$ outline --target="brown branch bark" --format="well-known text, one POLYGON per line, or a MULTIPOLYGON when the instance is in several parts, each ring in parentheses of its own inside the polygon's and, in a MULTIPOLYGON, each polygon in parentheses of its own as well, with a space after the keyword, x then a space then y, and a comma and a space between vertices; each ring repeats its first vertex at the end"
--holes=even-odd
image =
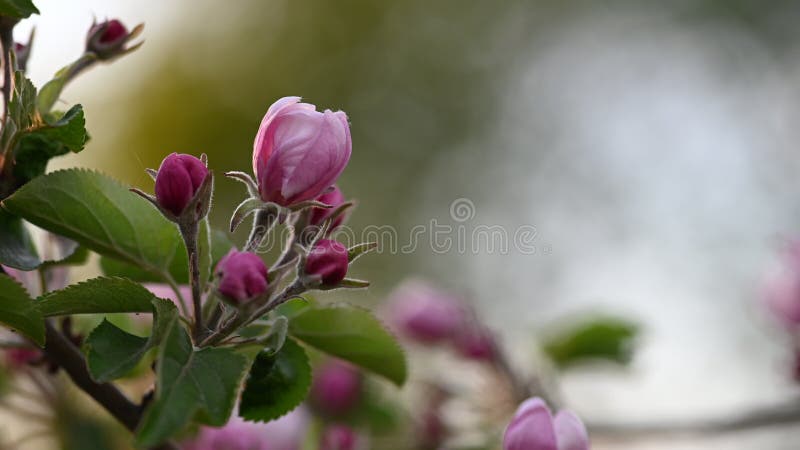
MULTIPOLYGON (((87 369, 85 359, 79 349, 50 323, 46 321, 46 344, 44 351, 49 359, 63 369, 77 386, 91 397, 129 430, 133 432, 138 425, 142 415, 142 408, 130 400, 111 383, 98 383, 93 380, 87 369)), ((166 443, 152 450, 178 450, 174 444, 166 443)))

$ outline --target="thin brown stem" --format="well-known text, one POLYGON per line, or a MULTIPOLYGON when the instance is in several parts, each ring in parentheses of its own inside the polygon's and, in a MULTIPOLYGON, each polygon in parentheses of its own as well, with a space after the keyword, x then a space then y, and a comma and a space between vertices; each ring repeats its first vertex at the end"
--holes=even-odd
POLYGON ((627 423, 610 423, 588 422, 587 426, 593 435, 600 435, 627 440, 642 438, 650 438, 679 435, 690 436, 718 434, 735 431, 772 427, 800 423, 800 400, 785 404, 758 409, 750 409, 745 413, 728 417, 709 419, 698 419, 681 422, 627 423))

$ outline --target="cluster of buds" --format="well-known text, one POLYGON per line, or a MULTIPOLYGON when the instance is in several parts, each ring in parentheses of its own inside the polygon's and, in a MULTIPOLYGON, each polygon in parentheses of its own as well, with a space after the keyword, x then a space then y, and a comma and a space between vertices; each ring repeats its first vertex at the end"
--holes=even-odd
POLYGON ((389 320, 395 330, 407 339, 426 345, 441 344, 450 345, 459 355, 470 360, 494 363, 499 355, 496 340, 491 330, 478 321, 462 299, 456 296, 438 289, 422 281, 416 280, 409 280, 397 287, 388 299, 388 310, 389 320))
POLYGON ((503 441, 503 450, 589 450, 589 440, 587 431, 579 417, 570 411, 566 410, 559 411, 554 418, 545 402, 537 396, 527 400, 520 405, 505 431, 503 441))
MULTIPOLYGON (((345 245, 330 238, 332 232, 344 223, 347 211, 354 203, 346 201, 342 191, 334 184, 349 161, 352 149, 348 120, 345 112, 325 110, 319 113, 314 105, 300 102, 300 97, 285 97, 277 101, 269 108, 262 121, 254 141, 253 154, 254 177, 242 172, 227 172, 226 176, 245 183, 250 197, 241 203, 232 216, 230 227, 232 232, 251 214, 255 215, 254 226, 244 250, 253 252, 258 249, 267 233, 278 223, 285 222, 294 232, 274 270, 285 271, 292 260, 297 260, 298 282, 303 288, 325 290, 346 287, 355 288, 368 286, 366 282, 347 278, 348 268, 355 258, 372 247, 364 244, 348 249, 345 245)), ((279 278, 283 273, 273 275, 279 278)))
MULTIPOLYGON (((335 183, 349 161, 352 145, 347 117, 344 112, 318 111, 314 105, 300 102, 299 97, 286 97, 275 102, 268 110, 255 137, 253 152, 254 178, 244 172, 228 172, 226 176, 246 184, 249 195, 233 213, 230 227, 233 232, 249 215, 254 215, 253 229, 243 250, 233 249, 217 263, 214 273, 214 291, 220 298, 240 311, 241 322, 231 322, 230 326, 241 326, 269 312, 283 302, 311 289, 323 290, 367 287, 368 282, 347 278, 348 267, 357 257, 373 248, 371 244, 360 244, 350 248, 331 238, 332 231, 344 223, 348 209, 352 206, 335 183), (279 223, 287 223, 293 231, 281 256, 269 268, 256 252, 267 234, 279 223), (296 276, 293 282, 282 283, 293 272, 296 276)), ((197 262, 199 222, 208 215, 213 194, 213 175, 205 155, 198 158, 192 155, 173 153, 165 158, 158 170, 147 169, 155 181, 155 196, 136 189, 131 189, 149 201, 167 218, 177 224, 186 243, 193 278, 200 275, 197 262)), ((196 336, 200 344, 210 345, 230 331, 214 329, 217 323, 203 324, 200 283, 192 281, 192 294, 196 318, 196 336)), ((90 46, 97 52, 97 44, 116 42, 129 36, 118 22, 113 21, 99 25, 90 46)))

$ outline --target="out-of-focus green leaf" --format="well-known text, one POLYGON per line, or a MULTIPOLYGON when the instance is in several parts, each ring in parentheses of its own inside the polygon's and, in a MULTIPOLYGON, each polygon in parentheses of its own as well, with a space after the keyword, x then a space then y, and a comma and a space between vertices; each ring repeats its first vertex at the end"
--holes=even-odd
POLYGON ((0 0, 0 15, 20 19, 26 18, 33 14, 39 14, 39 11, 31 0, 0 0))
POLYGON ((51 173, 34 179, 3 201, 3 206, 13 213, 44 229, 69 238, 98 253, 128 262, 152 273, 167 277, 176 263, 182 263, 185 272, 186 260, 185 251, 177 228, 169 222, 152 206, 109 177, 95 172, 77 169, 71 169, 51 173))
POLYGON ((0 263, 13 268, 26 271, 34 269, 40 265, 41 261, 37 253, 30 235, 25 228, 21 219, 4 210, 0 210, 0 263))
POLYGON ((7 275, 0 275, 0 323, 24 335, 40 346, 44 346, 45 340, 45 328, 44 319, 38 309, 36 304, 21 285, 7 275))
POLYGON ((395 339, 371 313, 363 309, 346 306, 310 308, 291 318, 289 330, 291 335, 305 343, 322 351, 350 362, 386 378, 401 386, 405 381, 407 374, 405 354, 395 339))
POLYGON ((248 376, 240 402, 239 415, 249 421, 267 422, 278 418, 294 409, 306 398, 311 382, 311 370, 307 355, 301 346, 291 339, 287 339, 277 353, 267 349, 258 354, 248 376))
POLYGON ((543 347, 547 354, 558 366, 564 368, 588 360, 606 360, 621 364, 626 364, 631 360, 634 349, 634 342, 639 328, 634 323, 619 318, 601 317, 588 320, 570 327, 547 340, 543 347))
POLYGON ((172 327, 178 316, 176 308, 170 301, 159 299, 153 299, 153 326, 149 338, 140 337, 130 334, 105 320, 92 331, 87 338, 84 345, 84 350, 87 355, 87 365, 92 376, 98 383, 116 379, 126 375, 135 368, 149 350, 159 345, 168 331, 172 327))
POLYGON ((227 422, 233 409, 238 389, 251 360, 227 348, 206 348, 195 350, 188 335, 180 323, 176 322, 169 330, 163 344, 159 348, 157 367, 157 383, 154 399, 143 416, 135 438, 139 447, 153 447, 183 430, 192 419, 211 426, 222 426, 227 422))

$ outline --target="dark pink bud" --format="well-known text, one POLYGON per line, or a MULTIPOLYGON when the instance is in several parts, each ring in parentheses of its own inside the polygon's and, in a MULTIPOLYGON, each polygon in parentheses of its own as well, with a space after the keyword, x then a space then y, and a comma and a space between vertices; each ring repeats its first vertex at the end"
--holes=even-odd
POLYGON ((268 270, 265 264, 258 255, 248 252, 241 252, 233 249, 220 260, 216 267, 215 274, 219 278, 218 291, 225 298, 237 305, 242 304, 264 293, 268 285, 268 270))
POLYGON ((155 194, 158 203, 162 208, 179 217, 193 198, 209 173, 208 169, 201 160, 191 155, 172 153, 163 160, 157 174, 155 184, 155 194))
POLYGON ((126 52, 125 44, 141 31, 141 25, 134 28, 133 32, 129 32, 127 28, 117 19, 114 19, 103 22, 93 24, 87 34, 86 51, 96 54, 100 60, 107 60, 126 52))
POLYGON ((40 359, 42 355, 39 350, 31 348, 10 348, 5 350, 4 355, 7 366, 12 369, 19 369, 31 363, 40 359))
MULTIPOLYGON (((345 202, 345 198, 338 186, 333 186, 332 189, 317 197, 315 200, 333 207, 328 209, 322 208, 313 208, 311 214, 309 223, 312 225, 321 226, 334 212, 336 208, 345 202)), ((340 214, 333 222, 329 230, 333 230, 342 224, 345 218, 343 214, 340 214)))
POLYGON ((27 63, 30 55, 31 43, 26 45, 18 42, 14 43, 14 51, 16 55, 16 60, 19 70, 25 71, 27 67, 27 63))
POLYGON ((464 323, 465 314, 462 302, 454 296, 433 287, 422 281, 412 280, 404 283, 397 287, 390 297, 388 309, 389 321, 397 331, 408 338, 425 343, 435 343, 452 338, 464 323))
POLYGON ((454 341, 455 347, 459 354, 468 359, 479 361, 493 361, 497 354, 496 342, 491 331, 479 325, 471 325, 466 327, 456 334, 454 341))
POLYGON ((319 113, 314 105, 300 102, 300 97, 283 97, 270 106, 262 121, 254 142, 253 155, 253 166, 260 195, 263 201, 276 203, 285 206, 314 199, 335 182, 349 161, 352 148, 349 126, 346 114, 341 111, 334 112, 327 110, 319 113))
POLYGON ((349 261, 347 248, 342 244, 333 240, 321 239, 308 254, 305 267, 305 273, 314 276, 319 276, 323 286, 334 286, 340 283, 345 277, 347 273, 349 261))
POLYGON ((343 416, 352 410, 360 400, 362 388, 362 374, 351 365, 341 360, 331 359, 316 370, 310 398, 314 406, 323 413, 330 416, 343 416))
POLYGON ((326 428, 321 439, 320 450, 354 450, 360 447, 359 442, 359 437, 353 429, 347 426, 341 425, 331 425, 326 428))
POLYGON ((113 19, 102 24, 99 24, 94 27, 96 32, 100 32, 99 41, 104 44, 111 44, 127 36, 128 32, 127 28, 117 19, 113 19), (104 24, 106 26, 103 28, 102 28, 104 24))

